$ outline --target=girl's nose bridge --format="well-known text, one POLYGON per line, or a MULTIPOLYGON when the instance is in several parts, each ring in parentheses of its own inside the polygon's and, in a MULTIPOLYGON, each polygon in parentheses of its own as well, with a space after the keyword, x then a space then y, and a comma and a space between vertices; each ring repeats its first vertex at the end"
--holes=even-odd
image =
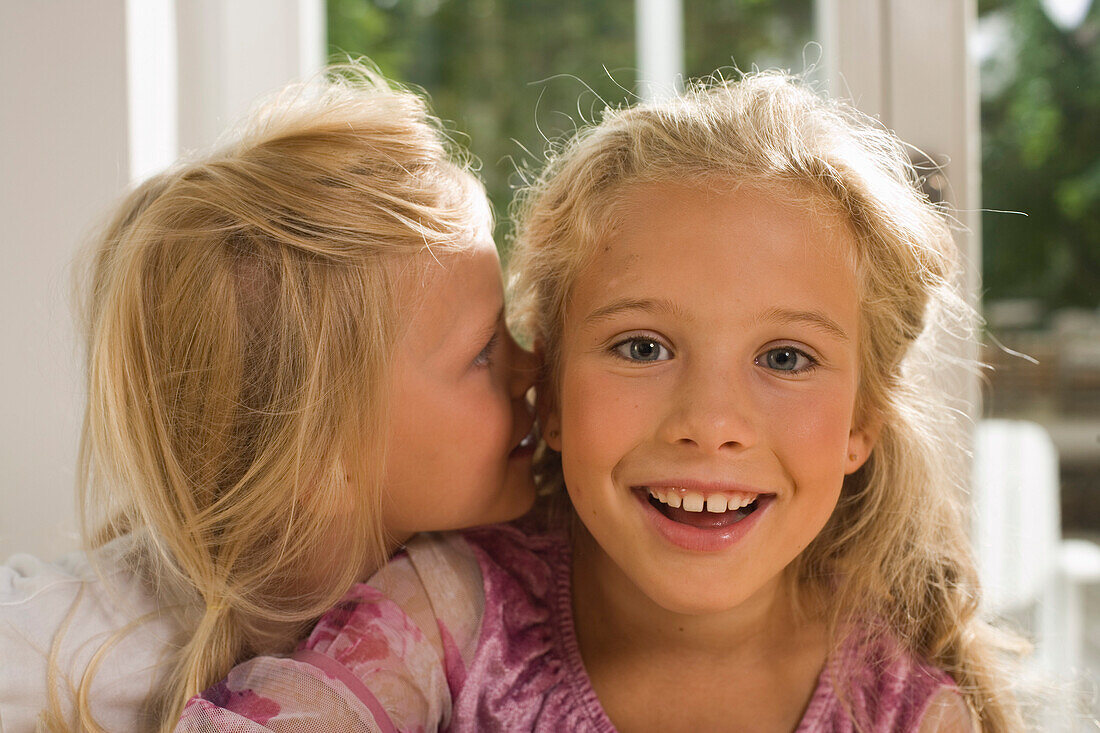
POLYGON ((675 392, 667 426, 669 439, 677 443, 692 443, 706 450, 748 446, 756 440, 750 405, 743 381, 732 369, 711 365, 700 365, 686 371, 675 392))

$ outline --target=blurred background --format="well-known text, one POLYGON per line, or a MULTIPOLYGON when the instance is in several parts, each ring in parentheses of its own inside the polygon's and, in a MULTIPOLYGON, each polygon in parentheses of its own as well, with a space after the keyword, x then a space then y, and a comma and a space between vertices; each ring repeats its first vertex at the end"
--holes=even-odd
POLYGON ((478 159, 498 216, 498 243, 508 241, 507 211, 515 189, 539 165, 545 146, 612 105, 668 94, 687 77, 777 66, 804 73, 833 95, 845 97, 913 144, 929 195, 954 207, 961 226, 955 235, 967 259, 967 285, 986 320, 980 359, 993 366, 981 379, 948 369, 946 376, 977 423, 972 500, 975 540, 990 589, 986 603, 1036 634, 1046 663, 1062 672, 1100 668, 1100 454, 1100 5, 1087 0, 466 0, 3 0, 0 4, 0 194, 5 261, 0 270, 0 390, 0 559, 19 550, 49 557, 77 547, 72 495, 82 399, 79 349, 72 321, 70 284, 75 253, 122 190, 192 149, 208 146, 257 96, 317 70, 327 61, 367 55, 389 76, 425 89, 435 108, 478 159))

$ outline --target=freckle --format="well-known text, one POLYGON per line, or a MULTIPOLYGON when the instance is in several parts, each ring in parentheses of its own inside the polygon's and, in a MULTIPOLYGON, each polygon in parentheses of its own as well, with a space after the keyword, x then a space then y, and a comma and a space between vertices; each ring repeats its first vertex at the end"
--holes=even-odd
POLYGON ((684 630, 684 628, 683 627, 679 627, 678 630, 679 632, 683 632, 684 630))

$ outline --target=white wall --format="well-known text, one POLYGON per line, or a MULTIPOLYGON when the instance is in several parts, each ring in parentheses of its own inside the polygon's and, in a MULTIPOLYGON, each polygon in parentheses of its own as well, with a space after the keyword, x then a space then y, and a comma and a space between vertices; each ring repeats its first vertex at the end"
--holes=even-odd
POLYGON ((77 546, 73 495, 77 444, 83 403, 80 358, 72 324, 71 267, 76 251, 132 179, 144 177, 174 159, 179 149, 205 146, 258 95, 320 68, 324 52, 324 0, 1 0, 0 9, 0 215, 4 259, 0 271, 0 535, 0 561, 19 550, 49 558, 77 546))
POLYGON ((77 439, 82 408, 79 362, 69 309, 70 266, 78 242, 128 180, 124 0, 52 0, 48 2, 0 2, 0 219, 3 223, 3 263, 0 267, 0 450, 0 558, 18 549, 49 555, 75 545, 72 496, 77 439))
POLYGON ((323 0, 183 0, 178 2, 179 62, 179 144, 184 151, 205 147, 213 143, 226 126, 242 116, 257 97, 279 89, 289 80, 310 75, 323 64, 325 53, 325 5, 323 0))

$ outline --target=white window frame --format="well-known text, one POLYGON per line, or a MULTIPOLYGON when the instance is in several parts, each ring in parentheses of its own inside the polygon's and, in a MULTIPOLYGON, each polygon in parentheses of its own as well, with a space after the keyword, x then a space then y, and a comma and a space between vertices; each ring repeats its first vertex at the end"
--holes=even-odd
MULTIPOLYGON (((963 262, 962 285, 973 305, 978 308, 981 267, 980 166, 980 112, 977 69, 968 52, 967 41, 976 23, 976 2, 967 0, 816 0, 816 19, 830 94, 852 100, 859 110, 874 116, 914 147, 918 160, 922 152, 939 164, 947 185, 941 187, 944 199, 961 226, 954 231, 963 262)), ((958 401, 956 406, 974 419, 979 417, 980 383, 970 368, 948 366, 939 377, 958 401)), ((959 355, 971 361, 979 357, 975 343, 958 343, 959 355)), ((966 470, 967 459, 960 455, 960 470, 966 470)))

